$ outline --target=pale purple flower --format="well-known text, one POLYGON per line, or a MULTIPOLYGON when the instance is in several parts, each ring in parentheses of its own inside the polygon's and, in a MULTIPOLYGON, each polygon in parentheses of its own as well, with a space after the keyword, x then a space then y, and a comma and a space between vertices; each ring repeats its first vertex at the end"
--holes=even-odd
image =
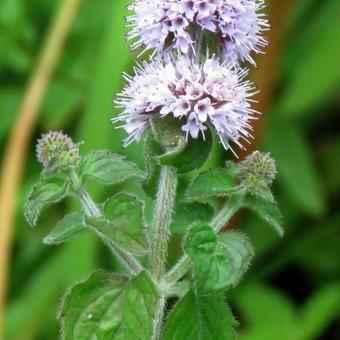
POLYGON ((252 84, 244 79, 247 72, 243 70, 236 71, 228 68, 226 63, 220 63, 216 57, 209 57, 201 64, 187 56, 181 56, 176 61, 173 57, 166 61, 158 59, 150 63, 144 62, 135 68, 135 76, 131 77, 125 74, 125 78, 128 83, 114 102, 123 112, 111 121, 124 123, 119 127, 123 127, 130 136, 125 140, 125 146, 134 141, 139 141, 149 128, 152 118, 156 116, 164 117, 169 115, 178 120, 187 138, 191 137, 195 139, 201 135, 205 138, 204 133, 210 125, 214 128, 225 149, 230 148, 230 142, 236 143, 240 148, 244 148, 243 141, 249 142, 251 128, 250 121, 256 118, 256 111, 252 110, 250 106, 251 98, 255 92, 252 84))
POLYGON ((142 52, 149 49, 154 49, 154 53, 167 53, 174 48, 185 54, 196 49, 197 32, 208 31, 216 35, 216 39, 225 61, 232 64, 237 64, 246 60, 255 64, 250 52, 260 53, 263 47, 268 44, 262 33, 269 28, 268 22, 260 12, 264 6, 264 0, 141 0, 137 0, 128 7, 135 13, 127 18, 128 24, 131 28, 127 38, 133 40, 132 49, 142 48, 142 52))

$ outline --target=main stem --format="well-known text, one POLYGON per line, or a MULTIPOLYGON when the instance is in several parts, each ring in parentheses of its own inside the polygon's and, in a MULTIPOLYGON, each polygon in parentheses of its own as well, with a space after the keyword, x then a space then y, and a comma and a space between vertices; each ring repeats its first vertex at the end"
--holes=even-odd
MULTIPOLYGON (((153 242, 152 246, 151 267, 151 272, 157 280, 159 282, 161 282, 166 270, 166 266, 168 247, 168 242, 170 235, 170 228, 172 213, 175 201, 177 185, 177 176, 175 167, 163 166, 161 169, 160 179, 152 224, 153 242)), ((161 336, 166 299, 165 293, 162 288, 160 284, 160 297, 158 301, 157 310, 154 318, 153 327, 153 333, 152 340, 159 340, 161 336)))
POLYGON ((159 280, 165 272, 168 248, 168 242, 170 235, 169 229, 171 221, 172 213, 175 200, 177 185, 177 176, 175 168, 168 166, 163 166, 161 169, 160 179, 157 196, 152 225, 153 241, 151 264, 151 271, 155 278, 159 280))

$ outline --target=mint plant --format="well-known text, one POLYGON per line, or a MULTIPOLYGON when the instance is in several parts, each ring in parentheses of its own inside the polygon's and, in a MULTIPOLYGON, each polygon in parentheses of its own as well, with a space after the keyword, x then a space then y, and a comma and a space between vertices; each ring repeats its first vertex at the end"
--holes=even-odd
POLYGON ((129 7, 135 12, 128 20, 132 27, 128 37, 134 39, 133 48, 144 47, 155 51, 151 59, 136 66, 134 76, 124 75, 127 85, 113 102, 124 111, 112 120, 115 124, 120 121, 128 134, 124 145, 144 139, 145 170, 140 169, 129 160, 108 150, 97 150, 82 156, 78 145, 62 132, 48 132, 38 141, 37 156, 43 167, 40 179, 30 193, 25 206, 25 216, 30 225, 35 226, 43 208, 71 195, 81 203, 81 210, 66 215, 44 239, 44 243, 52 245, 66 242, 85 230, 90 230, 102 240, 126 268, 124 273, 97 271, 68 290, 62 301, 58 316, 63 339, 139 339, 143 340, 218 339, 235 339, 237 322, 226 302, 226 292, 237 285, 250 265, 254 250, 250 239, 240 231, 225 230, 229 220, 242 209, 253 210, 282 237, 281 216, 270 189, 276 174, 275 163, 271 156, 257 151, 238 163, 228 160, 223 167, 199 171, 210 156, 214 142, 237 155, 234 145, 242 149, 251 137, 251 120, 257 118, 257 112, 250 107, 255 90, 251 82, 246 80, 247 72, 241 65, 244 60, 254 62, 249 54, 267 43, 261 34, 268 22, 257 12, 264 4, 253 0, 159 1, 138 0, 129 7), (146 194, 154 199, 152 220, 147 219, 144 212, 146 203, 131 193, 117 192, 103 202, 95 202, 87 190, 87 184, 91 181, 101 185, 114 186, 131 178, 141 182, 146 194), (168 252, 172 231, 176 233, 182 248, 182 253, 173 266, 169 265, 168 252), (177 196, 178 188, 182 176, 194 170, 198 174, 185 190, 185 197, 177 196))

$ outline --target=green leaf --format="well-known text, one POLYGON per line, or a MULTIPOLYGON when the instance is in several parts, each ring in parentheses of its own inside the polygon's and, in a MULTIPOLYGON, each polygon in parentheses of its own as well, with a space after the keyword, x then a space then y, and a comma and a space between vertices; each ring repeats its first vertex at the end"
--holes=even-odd
POLYGON ((177 120, 169 115, 161 118, 155 116, 151 121, 151 126, 154 138, 161 146, 167 149, 169 154, 176 154, 183 150, 185 146, 185 140, 183 132, 181 131, 181 127, 177 120))
POLYGON ((182 131, 179 123, 171 117, 168 116, 163 118, 154 118, 152 121, 152 127, 153 135, 156 141, 164 149, 164 153, 158 155, 159 162, 163 165, 173 166, 176 167, 179 174, 183 174, 191 171, 195 169, 199 169, 209 157, 212 149, 212 136, 210 130, 206 132, 204 139, 201 135, 197 140, 191 138, 187 141, 185 140, 183 131, 182 131))
POLYGON ((67 215, 60 221, 56 225, 50 233, 43 240, 45 244, 52 245, 57 245, 69 240, 73 238, 77 234, 86 230, 86 225, 83 213, 78 212, 76 213, 72 213, 67 215))
POLYGON ((223 300, 223 295, 201 296, 197 296, 190 290, 175 306, 170 313, 165 325, 163 340, 206 340, 210 339, 219 340, 232 340, 236 339, 235 332, 233 328, 234 320, 230 310, 223 300))
POLYGON ((241 188, 237 185, 236 176, 230 172, 224 169, 210 169, 200 174, 195 178, 193 182, 189 187, 187 193, 187 197, 191 199, 202 199, 210 197, 224 197, 237 192, 241 188))
POLYGON ((229 232, 219 236, 207 225, 203 224, 192 229, 189 233, 185 242, 185 250, 193 262, 194 272, 198 290, 202 292, 212 292, 224 289, 237 283, 243 274, 248 269, 253 253, 253 249, 249 240, 242 234, 234 232, 229 232))
POLYGON ((62 329, 62 339, 66 340, 85 339, 99 339, 103 340, 124 339, 129 339, 150 340, 152 335, 152 319, 155 313, 158 298, 158 294, 154 284, 146 272, 142 272, 131 280, 127 277, 112 274, 100 271, 93 274, 86 280, 75 285, 68 293, 63 302, 59 317, 62 329))
POLYGON ((313 159, 310 147, 307 143, 302 130, 296 123, 289 123, 277 120, 270 125, 267 130, 266 143, 268 150, 270 150, 277 164, 279 174, 278 179, 279 183, 299 209, 313 216, 319 216, 325 213, 326 209, 325 198, 323 191, 322 182, 315 163, 313 159))
POLYGON ((136 177, 143 178, 144 174, 135 164, 127 160, 122 156, 113 153, 107 150, 99 150, 90 152, 84 159, 81 164, 79 169, 81 178, 88 178, 96 182, 106 185, 111 185, 123 182, 127 179, 132 177, 136 177))
POLYGON ((284 234, 284 230, 282 227, 282 216, 277 204, 271 194, 266 195, 260 192, 252 193, 254 192, 248 192, 243 199, 243 203, 245 207, 250 209, 255 212, 255 213, 272 227, 281 238, 284 234))
POLYGON ((133 195, 123 193, 119 193, 109 199, 105 202, 103 210, 105 218, 87 218, 86 220, 89 225, 94 228, 107 240, 118 244, 123 248, 137 254, 149 254, 149 247, 145 235, 144 205, 137 197, 133 195))
POLYGON ((186 203, 188 202, 178 202, 175 206, 171 224, 170 228, 172 233, 178 234, 182 234, 186 232, 189 228, 191 226, 198 223, 204 222, 208 222, 212 217, 214 213, 213 209, 210 205, 196 202, 186 203))
POLYGON ((35 226, 37 222, 39 215, 41 211, 44 206, 54 204, 60 201, 68 194, 69 186, 69 182, 63 178, 48 176, 41 178, 39 182, 34 186, 32 190, 29 194, 24 209, 26 221, 32 226, 35 226))
POLYGON ((174 153, 173 152, 167 153, 159 157, 161 164, 168 165, 176 167, 179 174, 183 174, 199 168, 202 166, 209 157, 212 149, 212 136, 210 130, 205 133, 205 140, 201 135, 199 138, 195 139, 190 138, 178 152, 174 153))

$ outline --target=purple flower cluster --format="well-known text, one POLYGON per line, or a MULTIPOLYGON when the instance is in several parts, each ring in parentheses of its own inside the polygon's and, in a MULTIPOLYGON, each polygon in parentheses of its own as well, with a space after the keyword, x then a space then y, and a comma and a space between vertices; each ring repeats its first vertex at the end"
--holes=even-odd
POLYGON ((259 12, 264 6, 263 0, 137 0, 128 7, 135 13, 127 19, 131 29, 127 37, 136 41, 132 45, 133 50, 141 47, 145 50, 154 49, 150 62, 144 62, 136 67, 134 76, 124 75, 127 84, 114 102, 123 112, 112 120, 113 124, 119 122, 129 135, 124 145, 140 140, 151 125, 151 119, 156 116, 171 116, 179 121, 186 138, 205 138, 205 132, 210 126, 214 129, 225 149, 232 149, 232 143, 243 149, 244 142, 250 142, 252 128, 250 123, 258 113, 251 108, 252 97, 256 92, 251 82, 244 80, 248 72, 239 66, 245 61, 255 64, 251 56, 252 52, 259 52, 267 43, 261 33, 268 28, 268 23, 259 12), (209 53, 204 35, 207 31, 215 39, 216 51, 213 56, 209 53))
POLYGON ((182 129, 188 138, 189 134, 195 140, 201 133, 203 137, 208 125, 213 126, 223 145, 227 150, 230 146, 230 140, 242 148, 241 139, 249 142, 251 126, 248 122, 255 117, 255 113, 250 106, 251 98, 254 93, 254 89, 249 81, 244 80, 246 72, 241 70, 237 72, 229 69, 224 63, 220 63, 216 57, 209 57, 201 64, 186 56, 181 56, 178 60, 166 61, 159 60, 149 64, 145 62, 136 69, 136 74, 133 78, 125 74, 126 79, 128 83, 115 101, 116 106, 122 108, 123 112, 112 120, 114 123, 122 121, 122 126, 130 136, 125 141, 125 146, 134 141, 139 141, 150 125, 150 119, 156 114, 162 116, 171 115, 182 122, 182 129))
POLYGON ((269 28, 267 21, 259 11, 263 8, 263 0, 137 0, 128 7, 135 13, 127 18, 129 25, 133 28, 128 34, 128 39, 136 40, 132 45, 133 50, 142 46, 144 50, 152 49, 156 52, 167 52, 175 48, 186 55, 191 49, 195 54, 195 44, 197 36, 197 32, 210 31, 216 36, 221 51, 226 62, 234 64, 245 61, 256 64, 251 56, 252 51, 259 53, 267 43, 261 33, 269 28))

